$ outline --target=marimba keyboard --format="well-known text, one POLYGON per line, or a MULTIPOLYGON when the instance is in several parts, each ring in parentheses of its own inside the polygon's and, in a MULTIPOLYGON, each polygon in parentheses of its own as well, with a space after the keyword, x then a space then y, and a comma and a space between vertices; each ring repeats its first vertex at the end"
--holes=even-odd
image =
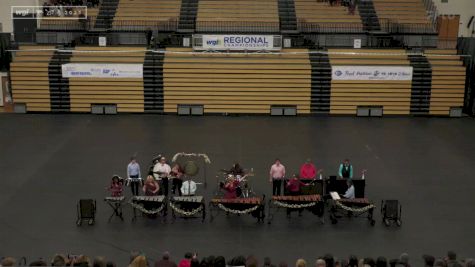
POLYGON ((121 202, 126 198, 123 196, 119 196, 121 197, 105 197, 105 199, 104 200, 108 202, 121 202))
POLYGON ((161 195, 157 196, 136 196, 132 197, 132 200, 135 201, 139 201, 156 202, 163 202, 165 198, 165 196, 161 195))
POLYGON ((172 201, 177 202, 196 202, 198 203, 203 202, 203 196, 174 196, 173 198, 172 196, 172 201))
POLYGON ((217 203, 228 204, 255 204, 260 205, 262 201, 262 198, 257 197, 253 197, 251 198, 237 198, 233 199, 219 198, 212 199, 211 202, 214 203, 219 204, 217 203))
POLYGON ((283 201, 302 202, 318 202, 321 200, 321 196, 319 195, 299 195, 295 196, 273 196, 272 199, 274 201, 283 201))
POLYGON ((365 206, 372 204, 367 198, 363 198, 347 199, 344 198, 337 200, 338 201, 345 204, 349 204, 365 206))

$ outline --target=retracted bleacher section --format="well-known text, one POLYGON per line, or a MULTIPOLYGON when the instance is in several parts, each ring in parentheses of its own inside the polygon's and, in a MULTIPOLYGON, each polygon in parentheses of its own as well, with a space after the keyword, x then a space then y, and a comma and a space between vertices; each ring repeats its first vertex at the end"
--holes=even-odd
POLYGON ((13 62, 11 64, 10 74, 11 78, 12 94, 13 98, 16 103, 25 103, 28 111, 39 112, 51 112, 51 106, 49 80, 48 70, 49 64, 54 53, 54 46, 21 46, 20 50, 36 49, 40 50, 44 49, 44 51, 21 51, 17 52, 13 62))
MULTIPOLYGON (((91 104, 117 104, 117 112, 144 112, 144 83, 143 78, 69 78, 69 84, 71 108, 71 112, 91 112, 91 104)), ((71 63, 102 63, 143 64, 145 55, 144 48, 140 47, 77 47, 74 52, 70 60, 71 63), (122 50, 128 52, 114 52, 122 50)))
POLYGON ((262 0, 258 1, 250 0, 200 0, 199 3, 196 24, 196 32, 248 32, 275 33, 279 32, 279 13, 277 0, 262 0))
POLYGON ((287 105, 296 106, 298 114, 308 114, 310 110, 311 67, 307 50, 290 49, 281 51, 288 54, 277 54, 255 53, 246 54, 200 53, 189 54, 193 50, 184 48, 167 49, 163 68, 164 82, 164 102, 165 112, 176 112, 178 104, 203 104, 205 113, 262 113, 269 114, 272 105, 287 105))
MULTIPOLYGON (((330 114, 356 114, 358 106, 383 106, 384 114, 409 114, 410 109, 411 91, 411 81, 382 81, 378 80, 374 81, 362 80, 333 80, 332 83, 330 105, 331 103, 330 114)), ((348 49, 329 49, 330 65, 335 66, 339 65, 352 66, 410 66, 405 50, 368 50, 364 49, 360 50, 348 49)))
POLYGON ((466 74, 466 67, 464 66, 462 61, 456 50, 426 50, 425 55, 432 67, 431 99, 430 104, 430 114, 435 115, 447 115, 449 112, 451 107, 459 107, 463 106, 465 88, 466 74))
POLYGON ((327 50, 285 49, 278 53, 224 53, 194 52, 189 48, 168 48, 164 51, 147 51, 142 47, 78 47, 74 50, 55 51, 51 46, 22 46, 16 54, 11 66, 12 91, 14 103, 25 104, 28 112, 47 112, 64 111, 90 113, 92 104, 115 104, 119 112, 134 112, 177 113, 179 105, 203 105, 205 113, 269 114, 272 106, 295 106, 298 114, 338 114, 355 115, 359 106, 381 106, 385 115, 449 115, 452 107, 458 108, 463 105, 465 85, 465 68, 455 50, 426 50, 423 54, 399 49, 331 49, 327 50), (143 78, 63 78, 60 73, 61 63, 94 63, 143 64, 143 78), (412 80, 332 80, 332 68, 336 66, 389 66, 413 68, 412 80))

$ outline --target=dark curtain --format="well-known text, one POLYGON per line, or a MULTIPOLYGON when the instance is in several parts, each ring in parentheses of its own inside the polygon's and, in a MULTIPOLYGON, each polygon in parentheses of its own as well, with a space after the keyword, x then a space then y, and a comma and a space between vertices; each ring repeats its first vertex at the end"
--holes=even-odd
POLYGON ((12 60, 11 52, 6 51, 10 48, 10 33, 0 33, 0 71, 8 71, 10 66, 11 58, 12 60))
POLYGON ((475 59, 475 38, 466 38, 462 37, 458 39, 457 46, 458 54, 463 55, 469 55, 472 57, 463 57, 464 64, 467 68, 466 71, 466 84, 464 102, 464 112, 471 116, 475 116, 475 59))

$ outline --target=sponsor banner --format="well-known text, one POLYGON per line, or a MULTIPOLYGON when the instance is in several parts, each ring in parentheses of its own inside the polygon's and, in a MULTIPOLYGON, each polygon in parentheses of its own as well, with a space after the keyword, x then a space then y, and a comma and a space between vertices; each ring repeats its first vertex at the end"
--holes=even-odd
POLYGON ((335 80, 412 80, 413 70, 411 66, 404 67, 398 66, 332 66, 332 79, 335 80))
POLYGON ((69 63, 62 65, 62 76, 66 78, 72 78, 76 77, 83 78, 143 78, 143 64, 100 64, 78 63, 69 63))
POLYGON ((201 49, 229 50, 280 50, 280 43, 277 48, 274 48, 274 35, 202 35, 202 45, 201 49))

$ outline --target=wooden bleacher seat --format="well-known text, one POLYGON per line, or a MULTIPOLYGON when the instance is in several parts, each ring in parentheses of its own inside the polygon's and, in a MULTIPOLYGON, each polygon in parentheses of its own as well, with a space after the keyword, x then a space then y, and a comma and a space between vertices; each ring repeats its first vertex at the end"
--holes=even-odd
POLYGON ((312 0, 295 0, 295 12, 297 17, 299 29, 301 31, 311 31, 316 29, 327 32, 339 32, 341 31, 346 32, 351 31, 356 32, 362 31, 362 25, 360 16, 356 8, 354 15, 349 14, 347 8, 342 6, 330 6, 328 2, 319 2, 312 0))
POLYGON ((118 30, 145 30, 148 28, 157 29, 176 30, 179 17, 180 16, 181 0, 163 0, 159 1, 151 0, 120 0, 112 25, 113 29, 118 30))
POLYGON ((277 0, 263 0, 259 1, 247 0, 238 0, 234 1, 224 0, 200 0, 198 8, 198 12, 196 22, 196 30, 200 32, 227 32, 231 31, 238 32, 279 32, 279 17, 277 0))

